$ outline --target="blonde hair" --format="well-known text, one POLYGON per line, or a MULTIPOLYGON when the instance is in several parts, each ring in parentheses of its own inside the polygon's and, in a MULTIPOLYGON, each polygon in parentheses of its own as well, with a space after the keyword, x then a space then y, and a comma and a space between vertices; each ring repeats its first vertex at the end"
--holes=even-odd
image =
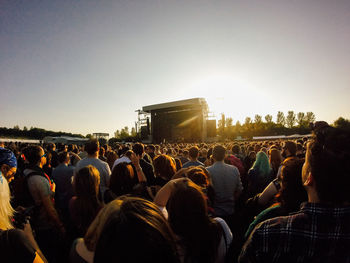
POLYGON ((123 202, 123 200, 118 198, 119 199, 114 200, 109 203, 103 208, 101 210, 91 224, 88 229, 84 237, 84 242, 88 250, 93 251, 95 251, 96 245, 103 228, 110 217, 111 214, 121 210, 120 209, 120 208, 123 202))
POLYGON ((0 229, 5 230, 14 228, 11 222, 14 213, 14 209, 12 207, 10 203, 10 191, 8 183, 6 179, 0 174, 0 229))

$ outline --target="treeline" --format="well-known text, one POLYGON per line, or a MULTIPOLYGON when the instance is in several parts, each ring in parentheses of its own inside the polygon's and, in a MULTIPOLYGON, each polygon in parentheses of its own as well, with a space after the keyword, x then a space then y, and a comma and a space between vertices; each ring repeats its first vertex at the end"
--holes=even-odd
POLYGON ((55 137, 58 136, 62 136, 79 137, 84 138, 86 137, 80 134, 74 134, 60 131, 58 132, 42 129, 43 128, 31 127, 29 130, 25 125, 23 129, 20 129, 18 125, 17 125, 12 128, 0 127, 0 136, 2 137, 19 138, 36 139, 41 140, 45 137, 47 136, 51 136, 55 137))
MULTIPOLYGON (((315 122, 316 118, 315 114, 312 112, 305 112, 307 113, 300 112, 296 114, 294 111, 288 111, 287 115, 280 111, 277 114, 275 123, 273 120, 273 116, 269 114, 263 117, 263 116, 256 114, 253 119, 250 117, 246 117, 244 123, 242 124, 238 121, 234 125, 232 118, 226 118, 223 113, 218 123, 217 133, 221 139, 232 139, 241 138, 250 139, 254 136, 264 136, 287 135, 298 134, 302 135, 311 133, 310 123, 315 122)), ((350 121, 340 117, 331 125, 338 127, 350 127, 350 121)))

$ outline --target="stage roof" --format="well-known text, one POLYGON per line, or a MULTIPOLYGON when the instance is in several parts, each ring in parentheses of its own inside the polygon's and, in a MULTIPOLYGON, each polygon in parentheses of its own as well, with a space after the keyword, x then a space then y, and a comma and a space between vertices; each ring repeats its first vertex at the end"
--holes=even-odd
POLYGON ((184 100, 170 102, 145 106, 142 109, 142 111, 146 112, 150 112, 156 110, 165 109, 170 108, 183 106, 200 105, 207 107, 207 104, 204 98, 194 98, 190 99, 184 100))

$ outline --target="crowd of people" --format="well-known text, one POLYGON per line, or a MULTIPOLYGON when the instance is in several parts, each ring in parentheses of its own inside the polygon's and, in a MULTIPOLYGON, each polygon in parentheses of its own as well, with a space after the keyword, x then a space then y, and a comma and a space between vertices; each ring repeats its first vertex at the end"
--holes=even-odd
POLYGON ((149 144, 135 143, 104 145, 93 139, 81 146, 60 144, 32 145, 17 143, 0 143, 0 262, 7 262, 179 262, 184 263, 209 262, 350 262, 350 132, 319 122, 314 126, 313 137, 286 141, 279 140, 227 142, 214 144, 198 143, 149 144))

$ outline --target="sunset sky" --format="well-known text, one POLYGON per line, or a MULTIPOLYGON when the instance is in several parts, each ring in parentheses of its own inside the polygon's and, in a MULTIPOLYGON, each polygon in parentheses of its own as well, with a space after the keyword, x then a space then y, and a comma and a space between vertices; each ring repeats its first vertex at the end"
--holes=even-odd
POLYGON ((317 119, 332 122, 340 116, 350 119, 350 0, 244 0, 240 1, 162 0, 88 1, 70 0, 28 1, 0 0, 0 126, 11 127, 15 125, 85 134, 96 132, 106 132, 112 135, 115 130, 127 126, 132 127, 137 119, 135 111, 143 106, 197 97, 206 98, 210 109, 219 119, 221 112, 237 121, 249 116, 272 114, 275 120, 277 111, 314 112, 317 119))

